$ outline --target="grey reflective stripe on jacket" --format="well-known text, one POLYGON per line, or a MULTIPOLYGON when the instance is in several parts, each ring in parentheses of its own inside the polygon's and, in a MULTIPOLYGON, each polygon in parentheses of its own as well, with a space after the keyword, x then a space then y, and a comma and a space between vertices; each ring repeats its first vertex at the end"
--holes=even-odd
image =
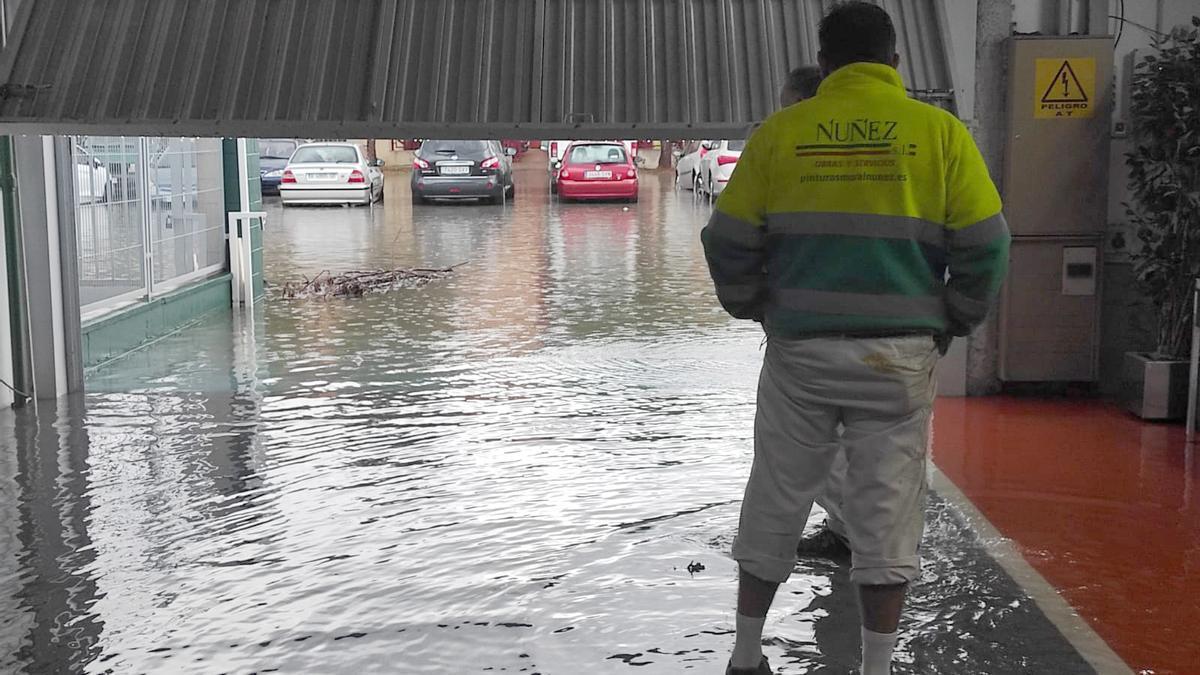
POLYGON ((765 231, 763 227, 738 219, 716 210, 705 230, 729 244, 748 250, 761 250, 765 245, 765 231))
POLYGON ((957 230, 947 230, 947 260, 950 276, 945 293, 946 312, 948 323, 947 331, 953 335, 965 335, 986 318, 1003 281, 1008 266, 1008 252, 1011 239, 1009 227, 1002 213, 997 214, 957 230))
POLYGON ((946 230, 948 247, 952 249, 969 248, 986 245, 1002 237, 1007 238, 1010 234, 1008 225, 1002 213, 998 213, 993 216, 964 228, 957 230, 946 230))
POLYGON ((710 269, 714 271, 714 281, 718 299, 727 312, 737 318, 760 320, 766 297, 766 279, 761 258, 766 244, 765 230, 761 227, 716 211, 701 234, 710 269))

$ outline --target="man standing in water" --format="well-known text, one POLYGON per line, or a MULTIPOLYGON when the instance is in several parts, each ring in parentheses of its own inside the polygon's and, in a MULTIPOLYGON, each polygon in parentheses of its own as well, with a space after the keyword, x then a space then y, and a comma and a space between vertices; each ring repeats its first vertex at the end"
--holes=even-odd
POLYGON ((754 458, 732 554, 740 566, 736 642, 727 672, 734 675, 771 673, 761 649, 765 619, 779 584, 790 577, 805 520, 838 452, 845 452, 848 463, 843 506, 862 618, 863 674, 889 674, 907 586, 919 573, 918 545, 923 531, 927 451, 939 338, 965 335, 986 318, 1005 275, 1010 237, 997 191, 965 126, 949 113, 908 98, 898 71, 895 28, 887 12, 875 5, 854 0, 836 5, 819 25, 820 62, 825 77, 816 96, 775 113, 753 135, 701 238, 720 302, 733 317, 761 321, 769 338, 758 390, 754 458))

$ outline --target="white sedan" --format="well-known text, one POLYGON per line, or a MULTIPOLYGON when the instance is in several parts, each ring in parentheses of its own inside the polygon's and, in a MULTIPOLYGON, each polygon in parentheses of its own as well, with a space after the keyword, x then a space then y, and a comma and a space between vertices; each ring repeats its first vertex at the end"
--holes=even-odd
POLYGON ((711 144, 710 148, 701 161, 696 185, 699 192, 712 198, 718 197, 731 177, 742 152, 746 144, 746 140, 723 140, 711 144))
POLYGON ((700 164, 707 152, 711 141, 689 141, 679 150, 680 154, 676 163, 676 186, 691 190, 697 190, 700 164))
POLYGON ((311 204, 356 204, 367 205, 383 198, 384 178, 381 169, 382 161, 368 162, 359 146, 351 143, 312 143, 303 145, 296 149, 283 172, 280 187, 281 200, 284 205, 311 204))

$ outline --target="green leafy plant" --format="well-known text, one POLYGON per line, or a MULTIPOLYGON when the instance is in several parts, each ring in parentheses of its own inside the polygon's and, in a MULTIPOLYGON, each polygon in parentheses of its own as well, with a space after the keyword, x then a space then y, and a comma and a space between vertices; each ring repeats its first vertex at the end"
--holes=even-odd
POLYGON ((1135 149, 1126 155, 1133 203, 1125 205, 1131 222, 1143 247, 1133 255, 1137 284, 1157 310, 1157 359, 1183 359, 1190 353, 1193 280, 1200 276, 1200 17, 1194 17, 1191 27, 1181 27, 1156 40, 1153 53, 1140 60, 1135 67, 1130 106, 1135 149))

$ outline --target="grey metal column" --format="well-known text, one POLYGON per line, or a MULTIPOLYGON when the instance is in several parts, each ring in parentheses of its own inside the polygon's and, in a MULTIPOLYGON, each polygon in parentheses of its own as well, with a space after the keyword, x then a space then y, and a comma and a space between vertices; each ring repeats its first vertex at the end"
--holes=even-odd
POLYGON ((20 220, 24 295, 20 300, 26 311, 26 319, 22 328, 29 349, 27 363, 32 388, 26 392, 36 398, 54 398, 57 390, 53 344, 53 328, 50 273, 48 255, 49 248, 44 177, 43 146, 41 137, 13 136, 14 170, 16 179, 17 207, 20 220))
POLYGON ((65 339, 67 392, 82 391, 84 386, 83 354, 77 241, 75 185, 76 174, 71 153, 72 141, 71 137, 55 137, 54 158, 56 162, 59 236, 59 249, 61 260, 62 325, 65 339))
MULTIPOLYGON (((54 161, 54 153, 47 153, 46 141, 40 136, 13 137, 14 168, 20 228, 21 272, 24 283, 20 300, 26 314, 21 328, 28 350, 27 367, 32 390, 26 392, 38 400, 53 399, 72 391, 67 344, 67 330, 79 331, 63 318, 78 311, 78 298, 68 290, 68 286, 77 285, 76 276, 63 271, 74 267, 75 259, 64 260, 60 248, 62 240, 55 212, 60 211, 58 194, 47 194, 48 185, 57 184, 57 169, 46 164, 54 161), (73 296, 73 308, 66 305, 73 296)), ((64 237, 73 251, 74 228, 64 237)), ((70 193, 72 183, 62 186, 70 193)), ((78 361, 81 355, 77 350, 73 357, 78 361)))

